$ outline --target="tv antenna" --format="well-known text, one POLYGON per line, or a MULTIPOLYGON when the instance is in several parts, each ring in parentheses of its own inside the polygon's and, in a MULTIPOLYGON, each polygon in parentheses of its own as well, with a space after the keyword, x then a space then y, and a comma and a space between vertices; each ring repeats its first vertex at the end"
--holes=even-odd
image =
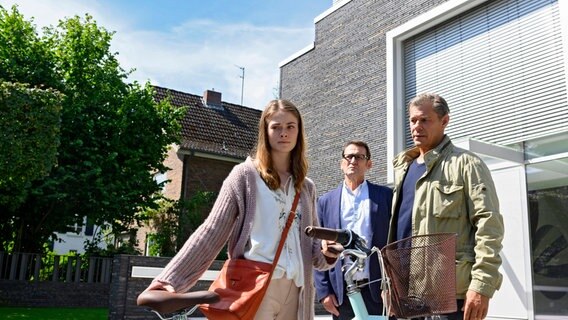
POLYGON ((244 86, 245 68, 237 65, 234 66, 238 67, 241 71, 241 75, 239 76, 241 79, 241 99, 240 104, 242 107, 243 103, 243 100, 244 86))

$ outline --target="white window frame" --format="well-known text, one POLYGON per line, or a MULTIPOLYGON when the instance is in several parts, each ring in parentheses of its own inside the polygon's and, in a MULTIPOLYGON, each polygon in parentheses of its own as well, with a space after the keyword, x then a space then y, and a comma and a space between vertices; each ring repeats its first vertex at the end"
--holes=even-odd
POLYGON ((405 120, 404 77, 404 59, 403 42, 407 39, 425 30, 442 23, 447 20, 487 1, 488 0, 450 0, 386 33, 386 40, 387 102, 387 183, 394 183, 394 175, 392 161, 395 155, 405 149, 405 132, 409 129, 405 127, 405 120))
MULTIPOLYGON (((391 184, 395 181, 392 163, 394 156, 405 149, 405 133, 407 129, 405 125, 404 72, 404 54, 402 45, 405 40, 454 17, 470 9, 487 2, 487 0, 450 0, 386 33, 386 43, 387 117, 387 182, 391 184)), ((565 70, 568 70, 568 1, 558 0, 563 47, 567 48, 564 52, 564 60, 565 70)))

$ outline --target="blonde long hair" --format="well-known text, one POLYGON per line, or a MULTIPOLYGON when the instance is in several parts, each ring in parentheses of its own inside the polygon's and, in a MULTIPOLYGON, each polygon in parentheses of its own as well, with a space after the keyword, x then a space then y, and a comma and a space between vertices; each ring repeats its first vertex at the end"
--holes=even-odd
POLYGON ((293 103, 287 100, 280 99, 270 101, 267 105, 262 113, 259 122, 257 144, 252 156, 256 160, 259 172, 262 178, 271 190, 275 190, 279 187, 281 182, 278 174, 274 168, 271 153, 271 148, 268 138, 268 123, 273 115, 280 110, 290 112, 298 119, 298 135, 295 147, 291 152, 290 168, 294 179, 294 189, 299 192, 306 176, 308 168, 308 163, 305 156, 306 142, 303 121, 299 111, 293 103))

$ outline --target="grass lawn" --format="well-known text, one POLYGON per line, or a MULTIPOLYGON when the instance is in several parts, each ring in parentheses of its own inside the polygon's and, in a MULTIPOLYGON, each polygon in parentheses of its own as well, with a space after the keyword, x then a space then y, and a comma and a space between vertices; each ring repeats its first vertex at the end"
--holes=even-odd
POLYGON ((13 307, 0 307, 0 319, 31 319, 54 320, 66 319, 67 320, 95 320, 108 319, 108 308, 35 308, 13 307))

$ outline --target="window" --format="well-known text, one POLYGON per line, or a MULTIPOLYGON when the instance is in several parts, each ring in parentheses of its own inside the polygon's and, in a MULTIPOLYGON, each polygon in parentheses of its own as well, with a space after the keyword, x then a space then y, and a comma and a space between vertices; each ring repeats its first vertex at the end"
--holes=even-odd
POLYGON ((568 314, 568 146, 566 142, 568 138, 568 133, 525 143, 527 156, 529 163, 526 167, 527 183, 529 191, 528 195, 531 237, 531 260, 533 272, 533 294, 535 313, 540 315, 559 316, 568 314), (535 155, 544 155, 539 158, 535 155))

